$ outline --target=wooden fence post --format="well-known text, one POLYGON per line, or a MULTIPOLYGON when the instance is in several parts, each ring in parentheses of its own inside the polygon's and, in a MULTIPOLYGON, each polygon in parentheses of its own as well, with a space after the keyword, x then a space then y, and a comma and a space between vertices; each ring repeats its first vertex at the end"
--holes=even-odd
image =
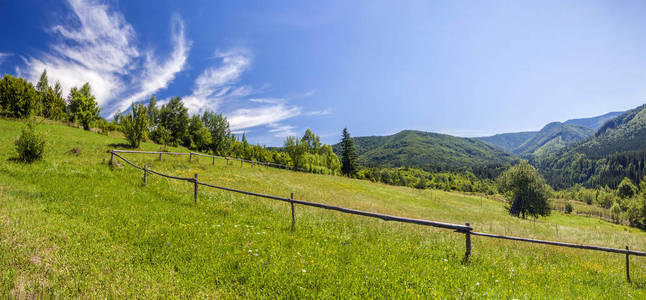
MULTIPOLYGON (((470 233, 470 229, 466 229, 468 230, 465 232, 466 245, 465 256, 465 263, 466 261, 467 263, 471 253, 471 242, 470 233)), ((468 227, 470 227, 470 224, 468 223, 464 224, 468 227)))
POLYGON ((113 165, 113 161, 114 153, 113 151, 110 151, 111 155, 110 162, 111 167, 113 165))
POLYGON ((212 159, 212 165, 214 165, 215 161, 215 156, 213 156, 212 159))
POLYGON ((627 280, 630 284, 631 281, 630 276, 629 259, 629 255, 628 250, 629 252, 629 248, 630 247, 626 246, 626 272, 627 280))
POLYGON ((225 157, 226 161, 226 166, 230 165, 229 164, 229 160, 228 157, 225 157))
POLYGON ((243 160, 242 159, 240 160, 241 166, 242 168, 243 166, 243 160))
POLYGON ((148 184, 147 183, 147 167, 145 164, 143 167, 144 174, 143 177, 144 185, 148 184))
POLYGON ((292 232, 295 228, 295 209, 293 199, 294 199, 294 195, 295 194, 291 193, 291 197, 289 198, 293 201, 290 202, 291 206, 292 220, 292 232))
POLYGON ((198 174, 195 174, 194 177, 194 202, 197 203, 198 193, 198 174))
POLYGON ((192 161, 192 152, 189 152, 189 161, 192 161))
POLYGON ((159 155, 159 159, 161 162, 162 158, 162 154, 160 151, 159 155))

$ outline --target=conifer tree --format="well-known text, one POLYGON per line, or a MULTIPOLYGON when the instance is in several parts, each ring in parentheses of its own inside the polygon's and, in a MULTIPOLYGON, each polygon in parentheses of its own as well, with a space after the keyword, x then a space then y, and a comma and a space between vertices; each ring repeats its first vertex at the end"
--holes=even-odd
POLYGON ((351 176, 355 176, 358 170, 358 157, 355 150, 353 141, 346 127, 343 130, 341 145, 342 147, 342 157, 341 161, 342 165, 341 170, 344 175, 351 176))
POLYGON ((50 88, 48 82, 47 71, 44 69, 36 86, 36 89, 38 93, 38 97, 37 116, 44 116, 46 109, 46 99, 48 95, 50 88))

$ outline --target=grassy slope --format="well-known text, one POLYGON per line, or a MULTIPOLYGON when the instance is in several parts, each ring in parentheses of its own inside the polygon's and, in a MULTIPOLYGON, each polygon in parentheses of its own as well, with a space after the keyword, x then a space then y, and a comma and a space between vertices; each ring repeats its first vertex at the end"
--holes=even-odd
MULTIPOLYGON (((44 291, 68 296, 97 295, 295 297, 427 297, 492 296, 510 298, 619 298, 646 296, 646 259, 633 257, 631 267, 634 284, 624 282, 624 256, 473 237, 472 262, 463 266, 464 236, 449 231, 387 222, 297 206, 297 230, 291 233, 288 204, 201 188, 198 205, 193 203, 191 184, 150 177, 148 186, 141 186, 141 172, 129 167, 110 168, 106 151, 124 140, 57 125, 42 126, 48 133, 49 145, 45 160, 29 165, 8 160, 15 155, 11 143, 19 134, 20 123, 0 119, 0 246, 0 289, 14 294, 44 291), (68 151, 76 147, 82 151, 78 156, 68 151)), ((633 249, 646 249, 646 233, 594 219, 557 214, 535 222, 513 218, 505 214, 502 203, 478 197, 428 190, 422 191, 342 178, 254 167, 226 166, 219 160, 214 167, 208 159, 189 162, 184 157, 155 162, 154 157, 131 155, 127 157, 158 170, 187 177, 197 172, 203 181, 265 193, 287 196, 294 191, 296 198, 391 214, 457 223, 469 222, 480 231, 610 246, 630 245, 633 249)), ((157 145, 143 144, 143 149, 158 150, 157 145)))

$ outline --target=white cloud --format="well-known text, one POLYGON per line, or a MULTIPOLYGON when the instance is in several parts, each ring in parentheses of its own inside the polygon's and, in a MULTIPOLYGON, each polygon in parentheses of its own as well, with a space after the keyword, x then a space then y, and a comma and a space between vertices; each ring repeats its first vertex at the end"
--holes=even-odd
POLYGON ((231 130, 237 130, 275 123, 300 115, 301 111, 301 107, 290 107, 283 104, 279 104, 277 105, 238 109, 232 112, 227 114, 227 118, 230 124, 231 130))
POLYGON ((248 100, 255 103, 268 104, 278 104, 287 102, 284 100, 286 99, 276 98, 253 98, 248 100))
POLYGON ((12 53, 1 53, 0 51, 0 64, 2 64, 6 58, 13 55, 12 53))
POLYGON ((310 116, 318 116, 327 115, 331 114, 331 109, 328 108, 328 109, 313 111, 307 112, 303 115, 310 116))
POLYGON ((182 70, 188 57, 188 52, 191 46, 185 37, 184 30, 184 24, 182 20, 179 16, 174 16, 172 22, 172 39, 174 47, 173 51, 170 57, 165 63, 161 64, 154 58, 151 52, 147 52, 145 67, 140 81, 139 91, 131 95, 119 103, 115 111, 122 111, 128 108, 129 104, 150 96, 157 91, 167 87, 169 83, 173 81, 176 74, 182 70))
POLYGON ((222 65, 208 68, 199 75, 195 82, 195 86, 192 91, 192 94, 183 98, 184 103, 191 113, 197 113, 204 109, 217 110, 219 104, 225 99, 246 97, 253 92, 250 86, 234 86, 238 81, 244 72, 250 67, 251 61, 248 51, 242 49, 238 49, 227 52, 216 52, 215 57, 222 61, 222 65))
POLYGON ((191 44, 185 41, 183 23, 179 17, 174 17, 172 34, 174 49, 169 59, 163 64, 158 62, 150 50, 142 57, 142 51, 136 47, 136 32, 121 13, 110 10, 107 5, 91 0, 67 0, 75 21, 53 26, 52 31, 58 38, 56 42, 50 46, 52 51, 39 57, 25 57, 25 69, 18 69, 19 74, 28 78, 33 82, 37 81, 43 69, 47 69, 51 81, 59 80, 65 92, 71 88, 89 82, 97 101, 103 108, 103 115, 111 115, 114 111, 127 108, 130 103, 166 87, 174 78, 176 73, 182 70, 191 44), (131 82, 141 82, 138 86, 127 85, 131 82))
POLYGON ((297 136, 298 134, 294 131, 295 127, 290 125, 272 124, 267 125, 271 128, 269 132, 274 134, 275 137, 280 137, 282 138, 290 136, 297 136))

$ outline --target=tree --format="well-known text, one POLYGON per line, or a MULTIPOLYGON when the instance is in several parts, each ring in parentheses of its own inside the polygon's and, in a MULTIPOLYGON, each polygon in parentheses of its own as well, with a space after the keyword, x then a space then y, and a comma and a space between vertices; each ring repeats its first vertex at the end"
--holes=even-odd
POLYGON ((616 201, 612 206, 610 210, 611 216, 613 220, 617 223, 619 223, 621 216, 621 214, 622 210, 620 206, 616 201))
POLYGON ((38 99, 39 99, 37 108, 39 117, 40 116, 44 116, 44 113, 46 109, 45 103, 47 95, 50 89, 48 82, 47 73, 46 69, 44 69, 36 86, 36 88, 38 95, 38 99))
POLYGON ((133 104, 131 113, 121 118, 121 122, 122 130, 126 138, 130 144, 134 148, 138 148, 142 140, 144 140, 148 131, 148 121, 147 108, 142 104, 133 104))
POLYGON ((191 119, 188 130, 190 138, 190 147, 196 149, 200 151, 204 151, 208 150, 212 142, 211 135, 207 128, 203 124, 199 116, 195 115, 191 119))
POLYGON ((157 101, 155 96, 153 95, 150 100, 148 104, 148 108, 147 110, 148 114, 149 126, 153 128, 158 124, 159 120, 159 114, 160 114, 159 110, 156 105, 157 101))
POLYGON ((310 153, 317 153, 321 145, 320 141, 320 137, 316 135, 309 129, 307 129, 304 135, 301 140, 305 144, 308 149, 309 154, 310 153))
POLYGON ((510 168, 501 174, 498 180, 499 188, 507 198, 510 205, 508 208, 511 215, 516 216, 521 216, 525 218, 527 214, 534 217, 550 215, 551 210, 549 203, 549 189, 544 180, 538 173, 535 168, 530 165, 525 161, 519 164, 510 168))
POLYGON ((358 170, 358 157, 355 150, 353 141, 346 127, 343 130, 341 143, 342 151, 342 156, 341 161, 342 165, 341 170, 344 175, 349 176, 355 176, 358 170))
POLYGON ((298 169, 302 169, 305 165, 304 156, 307 151, 307 145, 301 141, 302 140, 295 137, 289 136, 284 140, 284 146, 285 150, 291 159, 294 167, 298 169))
POLYGON ((95 100, 95 98, 91 93, 91 88, 89 83, 85 83, 79 90, 75 87, 72 88, 68 97, 68 109, 70 116, 70 120, 74 122, 80 122, 85 130, 89 130, 91 123, 99 117, 100 108, 95 100))
POLYGON ((61 83, 57 81, 54 86, 54 88, 48 88, 45 98, 43 100, 43 110, 44 108, 43 116, 50 119, 55 120, 60 120, 64 118, 65 112, 65 101, 62 96, 62 89, 60 84, 61 83))
POLYGON ((637 189, 630 179, 626 177, 625 176, 619 185, 618 184, 617 191, 617 195, 621 198, 623 199, 630 198, 637 194, 637 189))
POLYGON ((0 83, 0 108, 6 111, 9 116, 19 118, 29 117, 36 109, 38 101, 38 95, 32 84, 22 78, 17 78, 7 74, 6 73, 0 83))
POLYGON ((215 155, 225 155, 228 153, 231 146, 231 141, 230 137, 231 133, 227 119, 222 114, 218 114, 207 110, 203 114, 201 119, 205 126, 211 134, 211 143, 210 147, 215 155))
POLYGON ((173 97, 167 104, 162 106, 160 110, 159 120, 159 124, 170 131, 169 140, 167 142, 173 145, 178 145, 185 141, 185 137, 187 134, 189 122, 188 109, 183 104, 180 97, 173 97))
POLYGON ((28 121, 23 129, 20 137, 15 142, 17 153, 18 151, 19 160, 25 162, 30 163, 34 161, 42 158, 44 152, 45 144, 45 139, 43 135, 39 133, 35 130, 35 123, 32 121, 28 121))

